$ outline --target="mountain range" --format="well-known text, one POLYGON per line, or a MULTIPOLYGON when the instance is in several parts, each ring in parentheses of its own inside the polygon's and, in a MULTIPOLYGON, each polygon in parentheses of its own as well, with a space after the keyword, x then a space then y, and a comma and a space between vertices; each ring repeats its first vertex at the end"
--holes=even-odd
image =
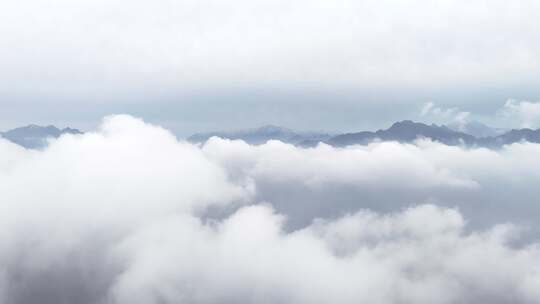
POLYGON ((267 126, 256 129, 242 130, 230 132, 215 132, 195 134, 187 139, 191 142, 204 142, 213 136, 229 139, 239 139, 251 144, 260 144, 270 140, 277 140, 305 147, 312 147, 320 143, 324 143, 334 146, 341 147, 358 144, 367 144, 374 141, 395 141, 405 143, 412 142, 419 138, 426 138, 449 145, 473 146, 495 148, 522 141, 540 143, 540 130, 524 129, 517 129, 506 131, 489 127, 478 122, 472 122, 459 126, 450 126, 431 124, 426 124, 409 120, 405 120, 395 123, 388 128, 375 131, 364 131, 331 135, 323 132, 296 132, 290 129, 273 126, 267 126))
MULTIPOLYGON (((198 133, 191 136, 186 140, 196 143, 202 143, 214 136, 234 140, 242 140, 250 144, 262 144, 270 140, 276 140, 304 147, 313 147, 320 143, 324 143, 338 147, 360 144, 367 144, 374 141, 393 141, 408 143, 420 138, 427 138, 448 145, 456 145, 472 147, 479 147, 498 148, 505 145, 522 141, 540 143, 540 129, 515 129, 508 131, 491 128, 480 123, 474 122, 459 126, 450 126, 431 124, 426 124, 409 120, 403 120, 393 124, 388 128, 375 131, 364 131, 331 135, 324 132, 298 132, 290 129, 272 125, 267 125, 259 128, 233 131, 228 132, 222 131, 216 132, 198 133)), ((46 147, 49 138, 57 138, 64 134, 82 134, 80 130, 69 128, 60 129, 51 125, 47 126, 30 125, 23 127, 17 128, 4 132, 0 132, 0 136, 26 148, 33 149, 40 149, 46 147)))
POLYGON ((267 125, 259 128, 225 132, 220 132, 198 133, 191 136, 186 140, 199 143, 207 141, 211 137, 217 137, 234 140, 239 139, 251 144, 263 144, 270 140, 279 140, 286 143, 297 144, 307 141, 325 141, 332 137, 331 135, 323 132, 297 132, 290 129, 272 125, 267 125))

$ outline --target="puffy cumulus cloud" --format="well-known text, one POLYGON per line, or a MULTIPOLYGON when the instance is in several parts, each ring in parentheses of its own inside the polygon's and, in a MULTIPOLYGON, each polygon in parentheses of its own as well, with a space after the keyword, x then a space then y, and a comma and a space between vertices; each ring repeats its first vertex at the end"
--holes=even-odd
POLYGON ((206 206, 242 203, 251 195, 251 185, 230 184, 224 170, 209 160, 195 146, 179 142, 167 131, 127 116, 114 116, 106 118, 100 130, 82 135, 63 136, 41 152, 23 150, 4 140, 0 141, 3 156, 0 162, 0 252, 1 268, 8 286, 6 303, 38 303, 78 302, 77 298, 91 294, 109 278, 104 274, 111 271, 100 247, 106 248, 142 226, 173 214, 202 212, 206 206))
POLYGON ((267 206, 244 207, 221 222, 209 226, 191 218, 174 218, 148 227, 122 242, 115 252, 116 256, 127 260, 127 269, 114 284, 109 300, 114 303, 323 303, 333 302, 348 303, 368 302, 385 303, 468 303, 475 302, 506 303, 536 303, 539 295, 535 285, 540 281, 540 269, 535 266, 540 250, 533 245, 515 250, 506 244, 514 234, 512 227, 498 226, 489 230, 467 234, 463 230, 465 221, 457 211, 426 205, 384 216, 364 210, 333 222, 321 220, 306 228, 292 233, 283 233, 283 217, 276 214, 267 206))
POLYGON ((519 101, 511 99, 506 102, 504 106, 499 112, 502 118, 511 120, 513 122, 517 122, 521 128, 536 128, 540 127, 540 102, 519 101))
POLYGON ((110 116, 96 132, 63 136, 42 151, 25 150, 0 138, 0 263, 0 302, 8 304, 61 303, 106 304, 145 303, 356 303, 360 302, 391 303, 537 303, 540 298, 537 287, 540 282, 540 243, 523 237, 524 228, 510 221, 508 213, 482 228, 473 225, 481 211, 464 208, 475 200, 490 210, 505 205, 535 215, 533 207, 519 202, 531 198, 540 176, 537 170, 540 145, 516 144, 498 151, 449 147, 424 140, 413 144, 382 143, 346 148, 333 148, 325 145, 304 149, 274 141, 258 146, 215 138, 200 146, 179 141, 166 130, 128 116, 110 116), (293 229, 288 225, 299 214, 288 206, 303 211, 310 218, 293 229), (503 196, 498 188, 513 189, 513 197, 503 196), (355 203, 345 208, 339 203, 344 197, 355 203), (491 201, 486 194, 493 191, 502 201, 491 201), (441 206, 445 201, 460 208, 441 206), (515 195, 522 190, 528 190, 525 196, 515 195), (406 207, 427 201, 432 203, 406 207))

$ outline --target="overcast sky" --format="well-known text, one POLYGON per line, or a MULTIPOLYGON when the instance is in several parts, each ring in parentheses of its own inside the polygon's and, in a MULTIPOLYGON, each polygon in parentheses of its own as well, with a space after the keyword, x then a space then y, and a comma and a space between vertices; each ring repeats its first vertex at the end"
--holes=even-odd
POLYGON ((534 126, 536 122, 497 121, 502 108, 521 113, 523 102, 540 102, 540 88, 537 84, 540 73, 540 2, 535 0, 447 1, 269 0, 180 0, 127 1, 123 0, 26 0, 28 1, 0 1, 0 130, 29 123, 50 124, 91 129, 107 114, 128 113, 162 125, 183 136, 197 131, 251 127, 270 123, 301 129, 324 129, 332 131, 380 128, 400 118, 441 122, 449 119, 438 115, 421 115, 422 108, 430 101, 441 110, 455 108, 452 113, 470 112, 469 118, 506 126, 534 126))

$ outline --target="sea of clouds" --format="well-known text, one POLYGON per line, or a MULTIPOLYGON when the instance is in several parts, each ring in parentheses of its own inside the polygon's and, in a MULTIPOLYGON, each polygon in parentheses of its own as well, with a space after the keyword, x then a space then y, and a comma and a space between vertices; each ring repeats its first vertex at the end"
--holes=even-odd
POLYGON ((179 140, 167 130, 126 115, 106 117, 98 130, 80 135, 64 135, 42 151, 27 150, 0 138, 0 304, 38 304, 78 303, 87 304, 245 303, 540 303, 540 244, 537 224, 540 171, 540 144, 519 143, 497 150, 451 147, 425 140, 410 144, 378 142, 363 146, 336 148, 322 144, 314 148, 301 148, 275 141, 256 146, 242 142, 213 138, 199 146, 179 140))

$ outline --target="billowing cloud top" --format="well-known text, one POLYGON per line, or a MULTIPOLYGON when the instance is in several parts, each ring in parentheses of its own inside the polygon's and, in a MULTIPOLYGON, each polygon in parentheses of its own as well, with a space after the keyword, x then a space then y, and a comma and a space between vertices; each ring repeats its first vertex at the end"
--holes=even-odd
POLYGON ((321 145, 315 148, 303 149, 275 141, 258 146, 215 138, 200 146, 178 141, 166 130, 131 117, 122 115, 107 117, 97 131, 78 135, 64 135, 42 151, 26 150, 0 138, 0 302, 9 304, 58 303, 120 304, 155 303, 473 303, 539 303, 540 269, 537 262, 540 257, 536 228, 538 171, 540 144, 515 144, 496 151, 485 149, 465 149, 424 141, 413 144, 384 143, 338 148, 321 145))

